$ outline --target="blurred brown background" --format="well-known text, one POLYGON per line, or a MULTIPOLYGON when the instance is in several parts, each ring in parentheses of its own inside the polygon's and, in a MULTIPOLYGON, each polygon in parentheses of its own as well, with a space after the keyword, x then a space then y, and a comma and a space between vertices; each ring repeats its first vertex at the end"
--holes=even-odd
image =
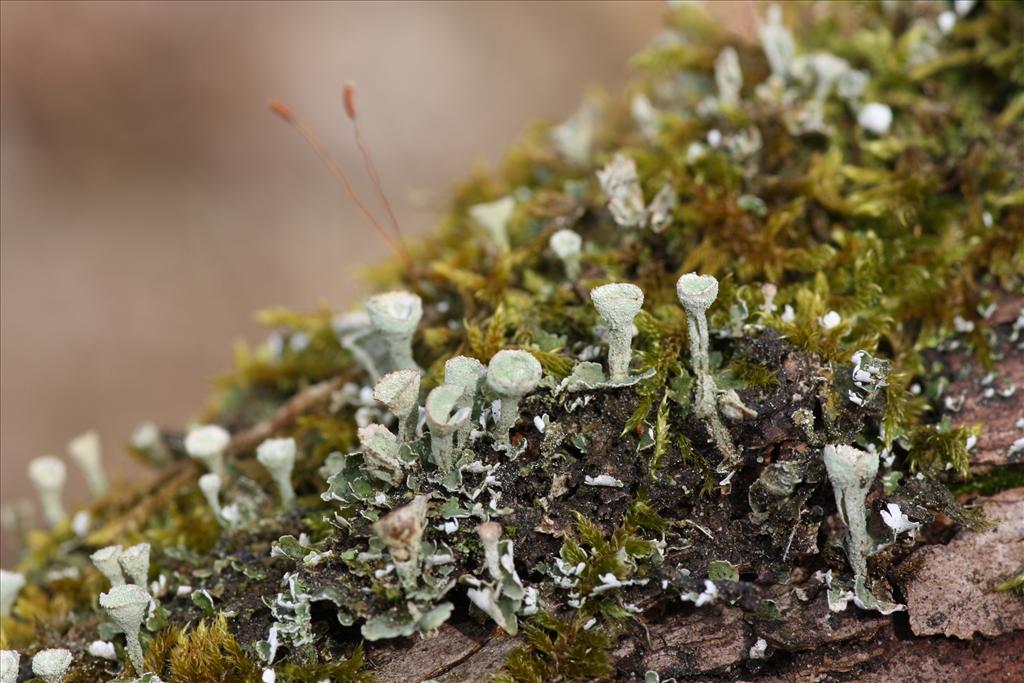
MULTIPOLYGON (((322 300, 341 310, 363 291, 355 277, 360 266, 387 256, 298 137, 265 110, 270 95, 286 100, 317 129, 356 177, 362 178, 339 103, 339 86, 349 78, 360 84, 361 119, 404 228, 410 235, 429 229, 447 189, 480 160, 495 162, 525 124, 537 119, 559 120, 572 112, 586 86, 596 83, 613 90, 628 77, 627 59, 657 32, 665 5, 660 2, 482 3, 20 3, 0 3, 0 92, 2 96, 2 151, 0 219, 0 497, 5 504, 31 494, 24 471, 27 460, 43 453, 64 454, 66 441, 91 426, 101 430, 108 469, 115 480, 139 475, 119 451, 134 426, 146 418, 179 427, 204 404, 210 378, 230 368, 232 340, 261 338, 251 313, 274 304, 307 310, 322 300)), ((712 11, 748 23, 753 9, 732 3, 712 11)), ((69 504, 83 500, 81 475, 69 466, 69 504)), ((14 560, 6 546, 2 565, 14 560)))

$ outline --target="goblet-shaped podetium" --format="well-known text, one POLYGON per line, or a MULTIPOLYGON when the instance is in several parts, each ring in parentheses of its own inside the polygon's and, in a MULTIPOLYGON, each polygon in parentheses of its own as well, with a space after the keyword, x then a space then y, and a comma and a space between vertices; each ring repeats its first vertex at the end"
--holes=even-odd
POLYGON ((14 650, 0 650, 0 683, 17 683, 20 665, 20 654, 14 650))
POLYGON ((90 559, 96 567, 108 580, 112 587, 124 584, 125 580, 119 560, 124 551, 122 545, 112 545, 99 549, 90 555, 90 559))
POLYGON ((52 527, 56 526, 65 516, 65 511, 62 501, 62 493, 66 478, 66 468, 62 461, 54 456, 47 455, 36 458, 29 462, 28 475, 36 489, 43 509, 44 516, 48 524, 52 527))
POLYGON ((358 437, 364 456, 369 464, 387 473, 388 477, 392 483, 398 483, 404 468, 399 456, 401 444, 396 436, 384 425, 372 424, 358 429, 358 437))
POLYGON ((414 588, 420 571, 419 563, 422 539, 426 525, 426 517, 429 500, 427 496, 418 496, 407 505, 395 509, 382 517, 372 525, 372 529, 388 549, 401 583, 407 588, 414 588))
POLYGON ((90 430, 71 440, 68 444, 68 453, 71 458, 81 470, 91 494, 95 497, 101 497, 107 493, 108 484, 102 463, 102 452, 98 433, 94 430, 90 430))
POLYGON ((141 625, 150 606, 151 598, 144 587, 132 584, 112 587, 109 592, 100 594, 99 603, 111 619, 125 633, 128 654, 136 673, 142 673, 144 666, 144 657, 139 637, 141 625))
POLYGON ((867 526, 866 498, 876 476, 879 464, 879 453, 863 451, 852 446, 828 444, 823 450, 823 460, 833 488, 838 511, 846 529, 846 547, 848 559, 856 577, 867 577, 867 554, 872 542, 867 526))
POLYGON ((633 320, 641 309, 644 299, 643 291, 635 285, 628 283, 613 283, 600 286, 590 291, 591 300, 607 328, 609 354, 608 359, 610 381, 627 379, 631 357, 631 343, 633 335, 633 320))
POLYGON ((418 417, 418 406, 419 394, 422 372, 418 369, 403 369, 386 374, 377 382, 373 393, 374 399, 385 405, 395 416, 398 422, 398 437, 403 442, 408 442, 414 438, 418 417))
POLYGON ((515 197, 507 196, 494 201, 473 205, 468 211, 473 220, 483 228, 500 251, 505 252, 509 250, 510 244, 508 232, 508 225, 515 210, 516 204, 515 197))
POLYGON ((6 570, 0 569, 0 617, 8 617, 20 591, 24 587, 26 580, 23 574, 6 570))
POLYGON ((453 449, 454 434, 467 423, 471 414, 471 407, 459 407, 466 391, 465 387, 453 384, 442 384, 429 393, 425 402, 427 424, 430 430, 432 459, 442 473, 447 474, 451 471, 454 464, 453 449))
POLYGON ((535 357, 527 351, 519 350, 501 350, 492 357, 488 365, 487 381, 489 386, 500 397, 500 412, 495 428, 495 439, 497 443, 505 445, 510 443, 509 432, 519 419, 519 403, 522 398, 537 388, 542 376, 542 367, 535 357))
MULTIPOLYGON (((468 407, 472 412, 481 387, 486 378, 487 368, 477 359, 465 356, 456 356, 446 361, 444 380, 445 384, 451 384, 463 386, 466 390, 461 398, 459 408, 468 407)), ((461 448, 465 446, 472 428, 472 414, 469 420, 458 430, 456 440, 457 447, 461 448)))
POLYGON ((417 368, 412 353, 412 340, 422 315, 422 302, 420 297, 407 291, 394 291, 371 296, 366 303, 366 310, 374 328, 383 338, 387 346, 392 370, 417 368))
POLYGON ((119 555, 118 562, 125 575, 135 584, 143 587, 147 586, 150 562, 150 553, 151 547, 149 543, 141 543, 127 548, 119 555))
POLYGON ((580 272, 580 263, 582 243, 581 235, 570 229, 561 229, 552 234, 549 240, 549 246, 562 263, 567 281, 575 281, 580 272))
POLYGON ((218 425, 207 425, 193 429, 187 434, 184 444, 189 456, 201 462, 210 472, 218 475, 222 479, 226 479, 226 474, 223 456, 225 450, 230 442, 230 435, 228 431, 218 425))
POLYGON ((46 683, 63 683, 73 660, 72 654, 68 649, 59 648, 43 650, 34 655, 31 663, 32 673, 40 678, 46 683))
POLYGON ((677 283, 677 295, 681 304, 687 313, 692 364, 696 372, 706 374, 710 372, 709 355, 709 338, 706 311, 717 298, 718 290, 718 280, 712 276, 689 273, 680 277, 677 283))
POLYGON ((291 479, 296 457, 296 444, 294 438, 267 438, 257 448, 257 459, 269 472, 279 491, 281 506, 285 510, 293 508, 296 496, 291 479))

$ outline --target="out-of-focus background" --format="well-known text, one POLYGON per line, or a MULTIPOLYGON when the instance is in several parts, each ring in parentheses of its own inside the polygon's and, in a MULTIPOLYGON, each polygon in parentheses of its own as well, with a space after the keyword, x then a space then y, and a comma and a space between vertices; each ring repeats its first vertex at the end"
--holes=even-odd
MULTIPOLYGON (((0 91, 2 102, 0 192, 0 499, 5 505, 32 494, 24 471, 27 460, 44 453, 64 454, 67 440, 92 426, 102 433, 108 470, 115 480, 141 476, 120 451, 135 425, 146 418, 180 427, 205 403, 210 379, 230 368, 232 340, 261 338, 251 313, 276 304, 306 310, 323 301, 342 310, 364 291, 356 278, 361 265, 387 257, 385 246, 368 231, 300 138, 265 110, 270 96, 284 98, 314 126, 354 176, 362 177, 338 96, 343 81, 358 81, 362 124, 406 233, 415 235, 431 227, 449 187, 480 161, 495 163, 525 125, 538 119, 559 120, 571 113, 588 85, 614 90, 628 78, 627 59, 658 31, 665 5, 659 2, 472 3, 370 2, 331 3, 17 2, 0 3, 0 91)), ((752 26, 753 5, 714 2, 711 10, 742 31, 752 26)), ((69 504, 83 501, 81 474, 69 466, 69 504)), ((5 542, 1 564, 12 563, 11 548, 5 542)))

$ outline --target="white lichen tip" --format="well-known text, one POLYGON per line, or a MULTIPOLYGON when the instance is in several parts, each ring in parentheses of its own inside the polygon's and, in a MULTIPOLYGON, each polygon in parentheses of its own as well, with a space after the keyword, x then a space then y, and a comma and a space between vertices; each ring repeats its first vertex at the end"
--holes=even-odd
POLYGON ((425 528, 429 500, 427 496, 418 496, 406 505, 393 510, 379 519, 372 525, 372 529, 387 547, 403 585, 414 586, 419 572, 419 561, 421 541, 425 528))
POLYGON ((61 497, 66 478, 66 468, 63 462, 54 456, 46 455, 31 460, 28 467, 28 475, 36 489, 42 505, 44 517, 50 526, 55 526, 66 516, 61 497))
POLYGON ((492 357, 488 366, 487 382, 490 387, 501 399, 500 413, 495 429, 497 442, 507 445, 511 428, 519 419, 519 400, 537 387, 542 377, 543 371, 541 365, 533 355, 524 350, 501 350, 492 357))
POLYGON ((122 552, 118 558, 118 562, 123 571, 136 585, 147 586, 150 561, 150 552, 151 548, 149 543, 141 543, 129 547, 122 552))
POLYGON ((112 587, 124 584, 125 580, 119 560, 123 552, 123 547, 120 545, 111 545, 96 551, 90 555, 90 559, 96 567, 108 580, 112 587))
POLYGON ((469 216, 486 231, 488 235, 501 251, 505 251, 509 248, 508 225, 515 210, 516 200, 511 195, 491 202, 477 204, 469 207, 469 216))
POLYGON ((31 664, 32 672, 46 683, 63 683, 73 660, 72 654, 68 649, 48 649, 38 652, 33 658, 31 664))
POLYGON ((295 499, 295 493, 291 479, 296 457, 296 444, 294 438, 268 438, 257 447, 257 460, 267 469, 278 488, 282 507, 289 510, 293 506, 295 499))
POLYGON ((20 591, 24 586, 26 581, 24 575, 20 573, 0 569, 0 617, 8 617, 20 591))
POLYGON ((20 653, 13 650, 0 650, 0 683, 16 683, 19 672, 20 664, 20 653))
POLYGON ((602 189, 609 199, 608 207, 616 223, 623 227, 640 227, 644 225, 647 215, 643 194, 639 183, 635 161, 621 154, 616 154, 606 166, 596 173, 602 189))
POLYGON ((99 600, 100 605, 126 636, 128 654, 134 668, 140 672, 144 670, 144 659, 139 636, 141 626, 150 606, 151 598, 146 589, 137 585, 128 584, 120 586, 115 586, 109 592, 101 594, 99 600))
POLYGON ((501 578, 501 568, 500 561, 499 544, 503 530, 499 523, 491 521, 482 524, 478 527, 477 532, 485 553, 485 564, 491 577, 498 582, 501 578))
POLYGON ((381 334, 387 345, 392 369, 418 368, 412 356, 412 339, 422 315, 422 301, 420 297, 412 293, 404 291, 392 291, 370 297, 366 303, 366 310, 370 318, 372 326, 381 334))
POLYGON ((224 468, 223 454, 230 442, 230 433, 218 425, 206 425, 191 430, 186 437, 184 444, 188 455, 204 464, 209 471, 223 478, 226 476, 224 468))
POLYGON ((100 497, 106 494, 109 487, 102 463, 102 454, 99 434, 94 430, 90 430, 69 441, 67 446, 70 457, 82 471, 91 494, 95 497, 100 497))
POLYGON ((466 390, 465 387, 455 384, 442 384, 431 391, 426 398, 425 405, 426 420, 431 434, 431 443, 432 457, 435 463, 442 472, 448 474, 454 464, 452 454, 452 444, 455 432, 465 426, 471 416, 471 407, 461 407, 466 390))
POLYGON ((765 20, 758 29, 759 38, 769 64, 773 77, 784 81, 790 72, 795 55, 795 42, 792 35, 782 22, 782 10, 776 3, 769 6, 765 20))
POLYGON ((743 79, 738 56, 735 48, 729 46, 723 49, 716 60, 714 74, 720 103, 727 106, 736 106, 739 102, 743 79))
POLYGON ((939 14, 937 18, 937 23, 941 32, 946 35, 951 32, 957 23, 957 16, 955 12, 947 10, 939 14))
POLYGON ((582 237, 574 231, 569 229, 561 229, 552 234, 549 240, 549 245, 552 251, 562 263, 565 271, 566 278, 571 281, 575 280, 578 276, 580 271, 580 261, 582 246, 582 237))
POLYGON ((692 272, 682 275, 677 282, 677 295, 682 306, 693 315, 703 314, 717 299, 719 284, 715 277, 710 275, 702 275, 692 272))
POLYGON ((889 132, 893 119, 893 112, 889 106, 878 102, 873 102, 864 105, 859 111, 857 116, 858 124, 867 131, 879 136, 885 135, 889 132))
POLYGON ((633 333, 633 321, 643 305, 644 298, 643 291, 635 285, 628 283, 612 283, 597 287, 590 292, 591 299, 598 313, 608 327, 609 357, 609 374, 612 381, 625 379, 628 375, 628 370, 631 357, 631 344, 633 333))
MULTIPOLYGON (((445 364, 444 383, 462 386, 465 390, 459 404, 459 408, 469 408, 472 413, 481 386, 486 379, 487 367, 476 359, 466 356, 456 356, 447 360, 445 364)), ((460 448, 464 446, 470 434, 472 427, 471 421, 467 421, 457 432, 457 443, 460 448)))
POLYGON ((403 441, 409 441, 414 435, 418 413, 417 409, 422 372, 417 369, 403 369, 386 374, 376 383, 373 393, 374 399, 386 406, 398 420, 399 430, 398 436, 403 441))

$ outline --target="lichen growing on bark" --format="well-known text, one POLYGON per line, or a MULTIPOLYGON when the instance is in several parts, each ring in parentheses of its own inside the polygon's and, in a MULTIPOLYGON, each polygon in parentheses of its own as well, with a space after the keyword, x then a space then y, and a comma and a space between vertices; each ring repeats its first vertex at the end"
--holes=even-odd
MULTIPOLYGON (((2 647, 21 652, 22 672, 37 651, 65 647, 74 655, 68 680, 303 681, 497 676, 507 681, 783 676, 823 643, 884 642, 921 557, 914 550, 987 525, 970 496, 1020 487, 1021 448, 1013 438, 972 471, 972 454, 987 426, 958 420, 960 409, 1020 411, 1023 391, 991 368, 1018 368, 1024 344, 1024 200, 1024 13, 1016 3, 958 3, 952 22, 937 2, 793 5, 769 12, 755 44, 726 35, 689 3, 669 9, 666 31, 634 60, 638 75, 621 99, 592 99, 562 125, 534 129, 494 174, 479 175, 460 187, 435 236, 412 248, 412 259, 374 275, 381 291, 362 312, 262 313, 274 337, 258 349, 243 348, 203 420, 231 434, 215 453, 218 486, 200 491, 196 444, 172 428, 138 441, 132 452, 158 470, 150 484, 121 487, 66 517, 50 499, 54 529, 28 534, 17 570, 26 578, 3 621, 2 647), (109 583, 88 558, 100 548, 149 544, 148 591, 152 600, 140 629, 143 660, 101 608, 109 583), (823 451, 868 453, 879 468, 857 484, 856 509, 839 512, 823 451), (465 653, 396 674, 412 643, 440 630, 465 653), (685 640, 687 622, 711 624, 727 644, 660 649, 649 633, 685 640), (294 463, 273 476, 256 453, 263 443, 295 445, 294 463), (691 282, 718 284, 709 306, 686 311, 691 282), (624 314, 590 292, 631 294, 624 314), (568 251, 551 238, 577 234, 568 251)), ((1010 573, 986 587, 1000 600, 1018 600, 1010 573)))

